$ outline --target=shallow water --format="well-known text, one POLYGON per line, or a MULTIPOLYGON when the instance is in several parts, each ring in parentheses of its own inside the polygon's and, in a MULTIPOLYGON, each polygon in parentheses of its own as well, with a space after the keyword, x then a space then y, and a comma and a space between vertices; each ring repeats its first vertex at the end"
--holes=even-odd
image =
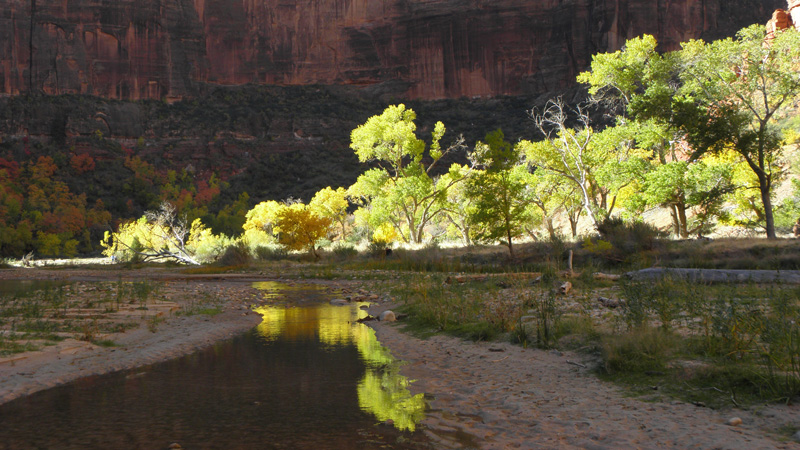
MULTIPOLYGON (((125 372, 86 378, 0 406, 0 449, 59 449, 128 448, 159 449, 176 442, 187 449, 328 449, 428 448, 423 435, 414 429, 425 413, 422 395, 411 397, 406 388, 408 381, 398 373, 398 364, 376 339, 372 330, 354 321, 365 314, 358 306, 336 307, 321 303, 302 307, 266 307, 259 310, 264 316, 262 324, 245 334, 186 357, 125 372)), ((290 295, 323 297, 323 292, 293 288, 290 295)))
POLYGON ((24 294, 39 290, 56 288, 70 284, 64 281, 42 280, 2 280, 0 283, 0 295, 5 295, 24 294))

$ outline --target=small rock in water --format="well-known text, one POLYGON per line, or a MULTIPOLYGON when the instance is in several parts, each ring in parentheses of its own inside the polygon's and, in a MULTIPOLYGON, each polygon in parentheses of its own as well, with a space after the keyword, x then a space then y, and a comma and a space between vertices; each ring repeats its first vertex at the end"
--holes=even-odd
POLYGON ((349 303, 347 300, 343 299, 334 299, 330 301, 330 304, 336 306, 345 306, 349 304, 349 303))
POLYGON ((391 322, 396 321, 396 316, 394 312, 390 310, 387 310, 382 312, 379 316, 379 321, 384 322, 382 321, 387 321, 391 322))
POLYGON ((733 417, 727 421, 727 425, 732 426, 738 426, 742 424, 742 419, 738 417, 733 417))

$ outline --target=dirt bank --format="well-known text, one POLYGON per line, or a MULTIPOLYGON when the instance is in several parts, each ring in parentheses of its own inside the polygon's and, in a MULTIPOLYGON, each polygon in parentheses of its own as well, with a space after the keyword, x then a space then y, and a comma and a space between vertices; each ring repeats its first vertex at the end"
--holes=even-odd
POLYGON ((110 347, 104 347, 82 340, 70 338, 38 350, 0 358, 0 404, 23 396, 86 376, 102 374, 163 361, 183 355, 240 333, 258 324, 262 320, 259 315, 249 310, 248 306, 259 293, 240 277, 232 277, 226 282, 220 277, 181 278, 163 271, 128 272, 124 271, 48 270, 12 270, 0 272, 0 281, 17 279, 74 280, 98 280, 113 281, 121 278, 128 280, 143 279, 164 281, 160 292, 161 304, 173 305, 154 320, 134 308, 118 310, 115 315, 132 320, 135 328, 122 332, 105 334, 97 337, 115 345, 110 347), (214 314, 192 313, 187 306, 194 305, 197 297, 215 295, 214 314))
MULTIPOLYGON (((398 358, 406 362, 403 371, 413 381, 411 390, 428 395, 431 406, 422 427, 437 448, 528 449, 618 449, 622 448, 777 449, 800 448, 789 436, 800 428, 800 409, 795 406, 772 406, 742 410, 716 411, 676 401, 649 402, 628 397, 619 389, 594 377, 579 355, 527 349, 504 343, 470 343, 441 335, 423 341, 400 331, 398 324, 371 322, 381 342, 398 358), (727 424, 732 417, 742 418, 741 426, 727 424)), ((168 270, 122 271, 38 270, 20 271, 0 271, 0 281, 17 278, 111 280, 119 278, 161 280, 166 286, 161 292, 165 299, 185 307, 198 295, 218 295, 220 314, 168 315, 155 328, 145 325, 109 337, 117 346, 107 348, 71 338, 40 351, 21 354, 0 360, 0 403, 85 376, 125 369, 170 359, 240 333, 260 322, 260 316, 249 311, 249 305, 260 300, 249 282, 258 278, 251 275, 184 276, 168 270)), ((371 314, 376 315, 391 304, 373 306, 371 314)), ((344 286, 345 282, 325 284, 344 286)))
MULTIPOLYGON (((796 406, 773 406, 747 411, 733 409, 721 412, 680 402, 650 402, 626 397, 622 391, 611 384, 598 380, 575 354, 528 349, 504 343, 472 343, 444 336, 420 340, 399 331, 401 324, 370 322, 381 342, 391 350, 394 356, 406 362, 401 372, 415 381, 411 388, 413 393, 424 393, 431 398, 429 411, 423 423, 437 448, 461 448, 473 446, 484 449, 742 449, 800 449, 800 444, 787 439, 785 430, 800 429, 800 409, 796 406), (726 423, 735 416, 742 419, 742 425, 732 426, 726 423)), ((370 314, 376 315, 390 304, 371 308, 370 314)))

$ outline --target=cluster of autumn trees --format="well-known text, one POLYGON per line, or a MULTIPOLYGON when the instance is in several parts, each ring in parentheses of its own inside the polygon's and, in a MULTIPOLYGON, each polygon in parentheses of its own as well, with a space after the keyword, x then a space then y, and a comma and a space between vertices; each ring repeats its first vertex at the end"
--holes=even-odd
POLYGON ((157 170, 153 165, 136 156, 132 150, 121 149, 122 158, 97 159, 85 153, 69 152, 53 152, 49 155, 34 156, 43 152, 43 148, 31 149, 34 145, 26 140, 22 151, 7 150, 0 158, 0 257, 18 257, 33 252, 37 257, 70 256, 93 253, 101 248, 99 244, 104 233, 117 227, 115 218, 135 216, 145 210, 157 208, 163 201, 172 204, 182 217, 198 218, 223 232, 234 234, 240 231, 249 207, 249 197, 243 192, 235 202, 215 208, 213 213, 208 209, 220 201, 220 192, 227 186, 214 175, 199 176, 192 171, 157 170))
MULTIPOLYGON (((96 230, 107 225, 111 217, 101 201, 87 205, 86 194, 74 194, 63 181, 57 180, 54 176, 59 169, 51 157, 44 156, 23 164, 0 157, 0 256, 18 256, 33 250, 45 255, 74 255, 81 251, 90 250, 96 241, 96 230)), ((69 160, 69 169, 81 173, 93 170, 95 162, 90 158, 75 156, 69 160)))
POLYGON ((372 165, 350 188, 322 189, 309 203, 264 201, 248 212, 239 241, 252 246, 279 244, 290 250, 307 250, 315 254, 320 241, 365 239, 384 245, 397 241, 418 245, 445 236, 465 243, 502 241, 513 255, 513 240, 522 236, 556 235, 555 218, 565 218, 575 237, 581 219, 596 226, 616 215, 635 221, 647 208, 659 206, 669 209, 676 237, 708 232, 719 222, 763 229, 769 238, 776 238, 776 220, 792 223, 800 212, 797 193, 776 208, 773 188, 791 173, 782 149, 797 140, 790 128, 800 89, 800 33, 792 29, 778 33, 767 46, 764 27, 754 26, 741 30, 736 37, 708 43, 698 40, 685 43, 679 51, 660 53, 652 36, 631 39, 621 51, 594 56, 591 69, 577 78, 589 86, 590 102, 571 108, 556 98, 530 115, 544 139, 507 142, 501 130, 491 132, 470 150, 459 140, 447 147, 441 145, 446 126, 436 123, 428 142, 416 136, 415 113, 401 105, 391 106, 351 132, 351 147, 361 161, 372 165), (592 125, 589 111, 612 113, 613 123, 602 128, 592 125), (446 154, 465 151, 467 163, 442 167, 446 154))

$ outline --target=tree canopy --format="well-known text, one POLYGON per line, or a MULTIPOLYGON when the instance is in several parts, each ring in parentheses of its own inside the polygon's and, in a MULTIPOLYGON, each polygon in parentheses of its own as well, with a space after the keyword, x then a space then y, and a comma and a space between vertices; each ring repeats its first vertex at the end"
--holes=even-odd
POLYGON ((424 141, 416 137, 416 113, 401 104, 388 107, 382 114, 370 118, 351 133, 351 147, 362 162, 374 161, 380 167, 371 169, 360 176, 355 184, 349 188, 348 195, 362 207, 358 215, 374 229, 386 223, 392 224, 407 243, 422 243, 426 238, 426 227, 442 213, 448 189, 464 179, 455 175, 462 173, 459 168, 453 167, 446 183, 439 183, 433 175, 433 169, 445 154, 460 148, 460 141, 444 150, 440 144, 446 128, 440 121, 435 124, 430 145, 428 149, 429 162, 422 161, 427 147, 424 141))
POLYGON ((689 144, 693 152, 690 158, 695 159, 704 154, 733 150, 741 156, 756 176, 764 212, 764 227, 769 238, 775 237, 772 201, 773 185, 779 174, 774 171, 781 152, 778 121, 793 109, 800 92, 800 79, 797 75, 797 68, 800 64, 800 32, 792 28, 778 33, 772 41, 765 42, 766 32, 764 26, 754 25, 740 31, 736 37, 706 43, 701 40, 693 40, 683 44, 681 50, 661 55, 656 52, 656 40, 650 35, 628 41, 624 50, 610 54, 594 55, 590 72, 581 74, 578 79, 589 84, 591 93, 617 99, 632 118, 640 120, 654 119, 666 125, 689 144))

